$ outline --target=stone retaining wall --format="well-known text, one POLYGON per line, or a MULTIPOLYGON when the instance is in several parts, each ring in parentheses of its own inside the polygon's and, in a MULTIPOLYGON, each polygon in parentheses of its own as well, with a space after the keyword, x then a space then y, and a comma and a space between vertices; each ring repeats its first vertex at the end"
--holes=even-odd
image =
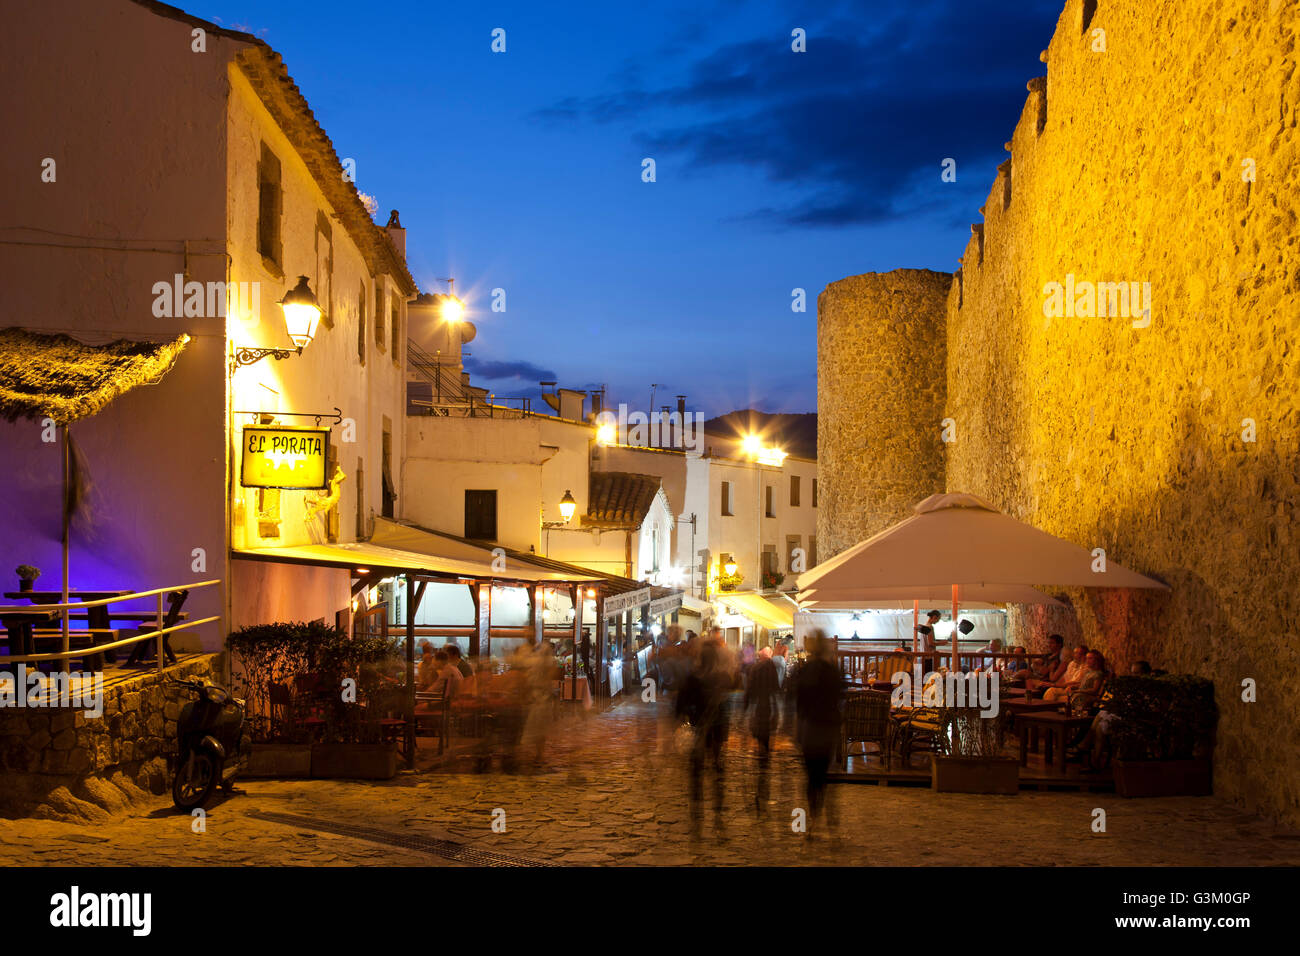
POLYGON ((170 784, 166 757, 176 753, 176 720, 189 695, 182 689, 166 685, 169 678, 212 679, 218 655, 206 655, 165 669, 162 675, 150 669, 122 685, 104 689, 104 711, 101 717, 87 717, 82 709, 0 708, 0 815, 96 819, 106 811, 168 791, 170 784))

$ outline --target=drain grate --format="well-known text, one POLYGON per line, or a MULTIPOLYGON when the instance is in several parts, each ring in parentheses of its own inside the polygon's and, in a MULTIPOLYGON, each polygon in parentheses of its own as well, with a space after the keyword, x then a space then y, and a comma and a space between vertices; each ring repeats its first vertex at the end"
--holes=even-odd
POLYGON ((264 820, 321 832, 326 832, 358 839, 422 852, 465 864, 490 867, 536 867, 553 865, 544 862, 516 856, 481 850, 462 843, 394 832, 377 828, 341 823, 300 815, 254 810, 249 810, 248 815, 264 820))

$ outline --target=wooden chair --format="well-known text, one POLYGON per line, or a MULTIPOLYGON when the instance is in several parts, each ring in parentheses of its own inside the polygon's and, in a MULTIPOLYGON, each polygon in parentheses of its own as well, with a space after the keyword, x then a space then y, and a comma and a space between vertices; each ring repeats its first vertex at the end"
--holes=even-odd
MULTIPOLYGON (((880 756, 887 770, 892 766, 893 725, 890 719, 890 695, 884 692, 864 691, 846 696, 842 728, 841 753, 846 762, 850 755, 849 748, 856 743, 864 744, 873 742, 877 744, 880 756)), ((864 746, 862 753, 867 754, 864 746)))
POLYGON ((948 743, 937 709, 929 708, 913 708, 899 713, 897 720, 896 732, 899 743, 900 757, 906 767, 913 752, 947 753, 948 743))
MULTIPOLYGON (((178 623, 182 608, 189 594, 189 589, 182 589, 168 594, 168 609, 163 620, 163 629, 165 630, 174 626, 178 623)), ((147 650, 152 642, 140 641, 135 644, 126 664, 131 665, 143 662, 147 650)), ((162 634, 164 652, 168 663, 173 664, 177 663, 177 658, 170 644, 170 635, 162 634)), ((140 634, 152 633, 158 629, 157 624, 142 624, 139 630, 140 634)))

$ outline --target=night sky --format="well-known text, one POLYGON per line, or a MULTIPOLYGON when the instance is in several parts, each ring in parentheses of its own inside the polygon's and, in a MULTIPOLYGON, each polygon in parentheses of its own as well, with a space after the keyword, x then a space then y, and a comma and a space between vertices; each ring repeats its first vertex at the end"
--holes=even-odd
POLYGON ((656 406, 686 392, 692 407, 712 415, 741 407, 797 412, 816 410, 816 294, 846 275, 908 267, 954 270, 1024 102, 1026 81, 1045 72, 1037 57, 1051 38, 1062 0, 921 0, 850 3, 571 3, 545 10, 535 3, 472 3, 195 0, 185 11, 259 36, 280 52, 342 158, 355 158, 358 189, 378 199, 380 225, 396 207, 408 232, 408 262, 423 291, 446 290, 436 279, 452 275, 479 331, 467 362, 476 382, 502 395, 536 394, 539 379, 581 389, 607 383, 611 400, 644 409, 657 382, 656 406), (941 162, 956 159, 957 182, 941 182, 941 162), (492 30, 506 30, 506 53, 491 52, 492 30), (492 289, 505 289, 507 311, 491 312, 492 289), (793 29, 806 30, 806 53, 791 52, 793 29), (795 287, 807 292, 807 312, 790 310, 795 287), (656 182, 642 182, 642 159, 655 159, 656 182))

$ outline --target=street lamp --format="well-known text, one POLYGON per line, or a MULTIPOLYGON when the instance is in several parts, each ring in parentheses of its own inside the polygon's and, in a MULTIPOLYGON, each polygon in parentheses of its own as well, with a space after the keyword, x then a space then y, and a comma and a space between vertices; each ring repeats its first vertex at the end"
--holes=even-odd
POLYGON ((576 501, 567 489, 559 504, 559 509, 565 523, 569 523, 575 513, 576 507, 576 501))
POLYGON ((723 567, 729 577, 735 576, 738 566, 734 558, 728 558, 723 567))
POLYGON ((287 333, 295 345, 295 349, 240 347, 235 352, 235 367, 250 365, 270 356, 279 360, 301 353, 313 339, 323 311, 308 284, 308 277, 301 274, 297 285, 286 294, 280 302, 284 316, 287 333))
POLYGON ((439 312, 445 323, 454 324, 460 321, 464 314, 464 303, 455 294, 435 294, 439 300, 439 312))

